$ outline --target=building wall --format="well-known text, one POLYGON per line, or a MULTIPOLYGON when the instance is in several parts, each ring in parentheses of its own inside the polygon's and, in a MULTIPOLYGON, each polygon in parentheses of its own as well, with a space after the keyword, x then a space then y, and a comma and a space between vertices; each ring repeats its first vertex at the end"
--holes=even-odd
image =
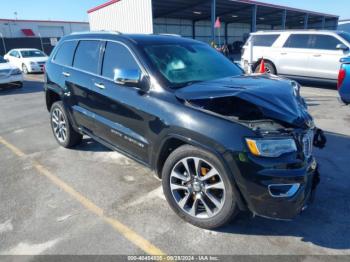
POLYGON ((152 0, 129 0, 127 1, 119 1, 98 10, 89 13, 89 17, 90 27, 91 31, 107 30, 114 31, 118 31, 124 33, 143 33, 148 34, 153 33, 152 16, 152 0))
MULTIPOLYGON (((192 21, 190 20, 177 19, 165 18, 158 18, 154 20, 154 34, 176 34, 180 35, 184 37, 193 38, 192 25, 192 21)), ((233 23, 228 25, 228 29, 227 31, 228 35, 227 40, 229 44, 231 44, 236 41, 243 41, 246 35, 250 33, 250 24, 237 23, 233 23)), ((210 43, 211 41, 211 21, 199 21, 195 23, 195 39, 205 42, 210 43)), ((222 23, 221 29, 216 29, 216 43, 219 43, 219 31, 221 44, 225 42, 225 23, 222 23)), ((267 29, 266 26, 261 25, 259 30, 267 29)))
POLYGON ((25 37, 25 36, 21 30, 24 29, 30 29, 34 32, 35 36, 39 36, 44 37, 61 37, 65 35, 69 34, 73 32, 85 31, 89 31, 89 23, 74 23, 64 22, 42 21, 35 21, 13 20, 0 20, 0 33, 2 33, 4 38, 25 37))

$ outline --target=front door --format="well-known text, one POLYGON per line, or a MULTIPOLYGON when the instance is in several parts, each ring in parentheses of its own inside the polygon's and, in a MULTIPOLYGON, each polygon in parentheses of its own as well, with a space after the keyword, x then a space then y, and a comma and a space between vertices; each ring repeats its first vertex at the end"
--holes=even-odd
POLYGON ((99 137, 123 151, 144 162, 148 162, 148 151, 149 145, 147 137, 149 127, 148 126, 151 117, 146 113, 144 109, 150 107, 146 104, 149 103, 147 95, 142 94, 136 86, 126 86, 118 84, 114 81, 114 74, 116 70, 141 70, 140 66, 129 49, 121 43, 117 42, 106 42, 105 47, 103 62, 101 70, 101 78, 96 78, 93 88, 92 102, 95 106, 94 113, 99 137))
POLYGON ((349 53, 342 50, 337 50, 337 44, 343 44, 342 42, 333 36, 329 35, 312 35, 312 48, 311 53, 309 59, 309 69, 311 77, 319 78, 337 80, 338 74, 340 67, 340 59, 348 55, 349 53))

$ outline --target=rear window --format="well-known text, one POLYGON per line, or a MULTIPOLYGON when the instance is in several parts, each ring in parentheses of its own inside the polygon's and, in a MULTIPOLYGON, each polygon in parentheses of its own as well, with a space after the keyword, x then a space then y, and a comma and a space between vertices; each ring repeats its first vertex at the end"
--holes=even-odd
POLYGON ((97 74, 98 70, 99 59, 100 49, 100 41, 96 41, 92 40, 94 41, 80 41, 75 54, 73 66, 78 69, 97 74))
POLYGON ((280 35, 278 34, 272 34, 268 35, 253 35, 251 39, 253 42, 255 47, 256 46, 269 47, 273 45, 273 44, 277 39, 280 35))
POLYGON ((311 47, 310 40, 310 35, 304 34, 291 34, 284 45, 284 47, 289 48, 309 48, 311 47))
POLYGON ((77 41, 69 41, 65 42, 60 46, 56 55, 55 56, 54 61, 59 64, 67 66, 71 66, 73 61, 74 53, 75 49, 77 45, 77 41))

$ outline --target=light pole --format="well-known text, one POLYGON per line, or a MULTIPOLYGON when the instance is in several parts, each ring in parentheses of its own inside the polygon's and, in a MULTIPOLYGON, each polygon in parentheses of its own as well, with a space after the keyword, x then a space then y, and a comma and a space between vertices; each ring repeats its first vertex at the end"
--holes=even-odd
POLYGON ((44 49, 44 47, 42 39, 40 32, 39 35, 41 46, 43 52, 45 52, 44 49))
POLYGON ((2 39, 2 42, 4 50, 4 54, 6 54, 7 53, 6 46, 3 34, 0 32, 0 35, 2 39))

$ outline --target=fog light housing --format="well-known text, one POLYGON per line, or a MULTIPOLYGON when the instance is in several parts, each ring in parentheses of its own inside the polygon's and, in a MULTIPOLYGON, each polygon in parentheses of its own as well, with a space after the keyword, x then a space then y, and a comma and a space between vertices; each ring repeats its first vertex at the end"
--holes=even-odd
POLYGON ((296 194, 300 187, 300 185, 299 183, 296 183, 292 184, 272 184, 268 186, 268 190, 270 195, 275 198, 285 198, 294 196, 296 194))

